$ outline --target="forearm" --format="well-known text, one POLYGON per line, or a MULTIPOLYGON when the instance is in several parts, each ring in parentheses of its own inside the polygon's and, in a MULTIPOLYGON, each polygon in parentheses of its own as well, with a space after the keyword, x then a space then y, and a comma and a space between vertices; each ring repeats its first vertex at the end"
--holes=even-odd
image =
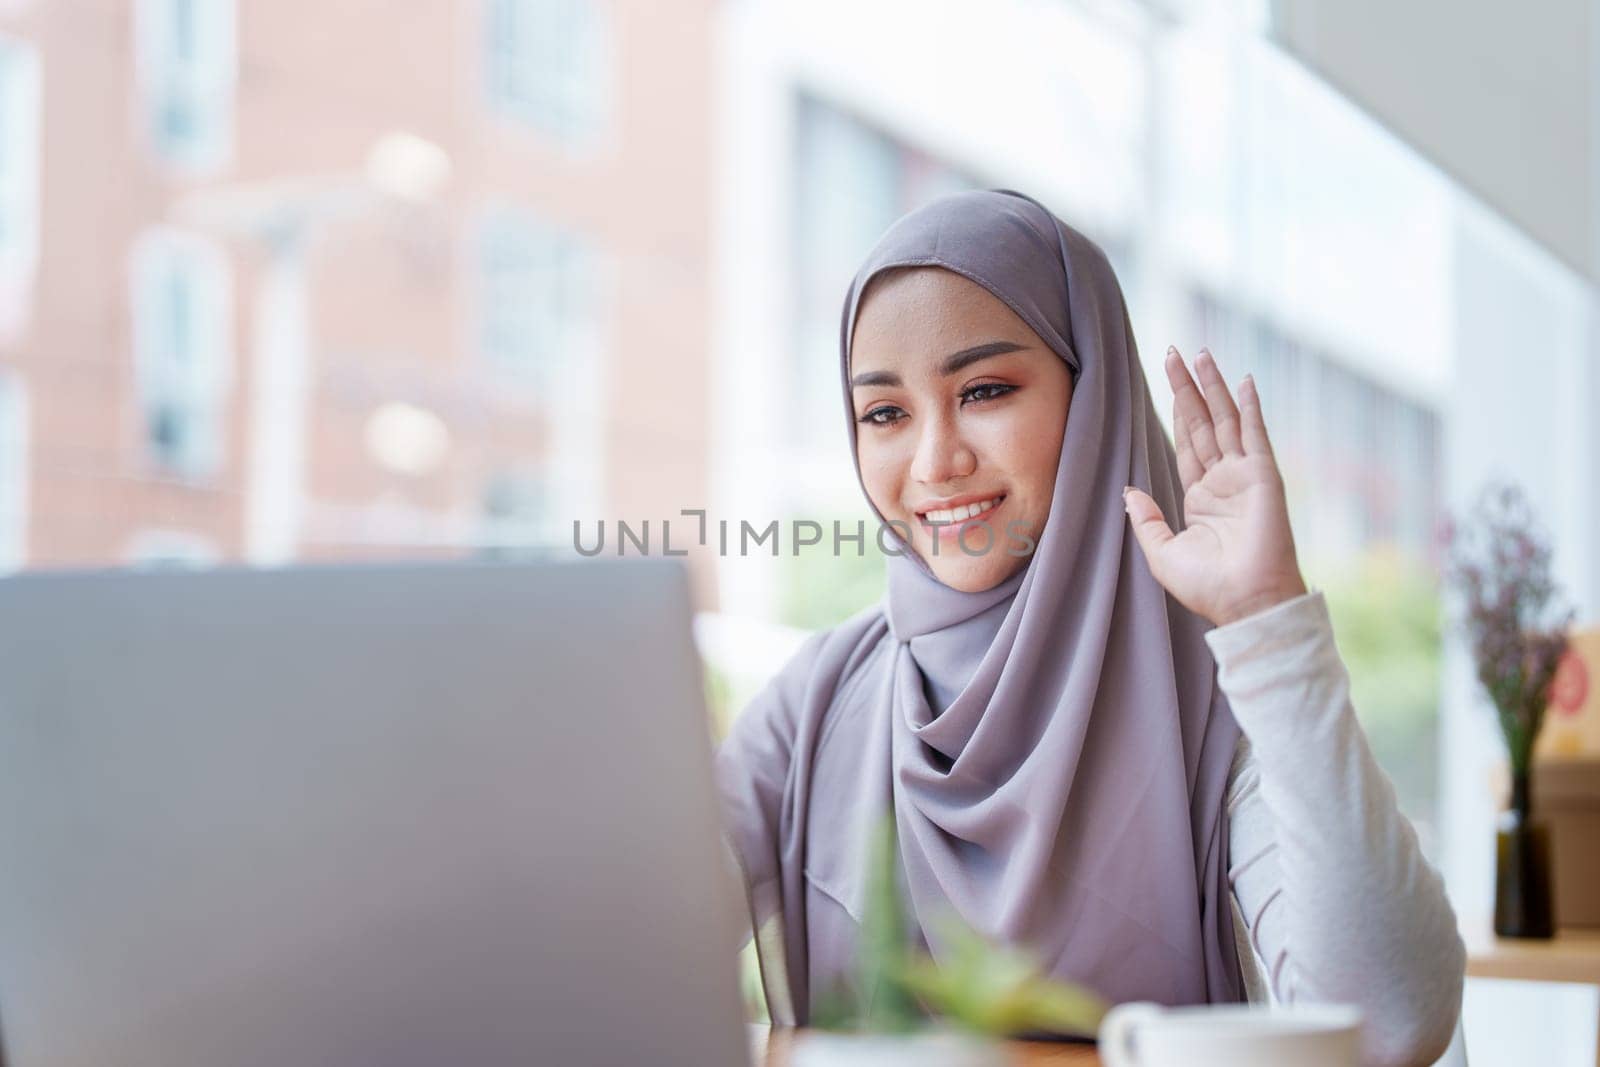
POLYGON ((1423 859, 1413 828, 1397 809, 1393 786, 1373 758, 1350 703, 1348 675, 1334 645, 1327 609, 1319 594, 1309 594, 1209 634, 1219 665, 1219 680, 1254 751, 1258 799, 1270 823, 1270 854, 1236 857, 1236 864, 1256 860, 1255 885, 1245 886, 1240 901, 1279 998, 1354 1003, 1365 1011, 1367 1058, 1378 1063, 1430 1062, 1448 1043, 1460 1006, 1464 951, 1440 877, 1423 859), (1276 869, 1273 888, 1259 884, 1276 869))

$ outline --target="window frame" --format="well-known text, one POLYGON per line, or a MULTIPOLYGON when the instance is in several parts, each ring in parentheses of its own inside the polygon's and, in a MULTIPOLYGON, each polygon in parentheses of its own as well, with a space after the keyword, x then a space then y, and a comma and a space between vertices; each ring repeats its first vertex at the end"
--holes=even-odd
POLYGON ((32 439, 27 382, 11 368, 0 368, 0 574, 19 571, 27 564, 31 499, 31 459, 32 439))
POLYGON ((615 36, 610 10, 598 0, 485 0, 483 11, 483 89, 490 114, 534 130, 569 150, 594 150, 609 136, 614 114, 615 36))
POLYGON ((140 91, 136 96, 137 121, 153 154, 170 168, 191 176, 216 173, 230 166, 235 152, 235 108, 239 66, 236 0, 137 0, 135 8, 136 66, 140 91), (175 56, 175 25, 180 7, 189 11, 195 22, 190 27, 194 57, 175 56), (182 107, 192 112, 197 132, 177 136, 165 127, 171 109, 182 107))
POLYGON ((40 219, 42 63, 38 47, 29 41, 0 33, 0 129, 8 139, 0 148, 0 333, 13 336, 31 316, 40 249, 40 219))
POLYGON ((219 477, 227 463, 228 415, 234 381, 234 281, 230 261, 216 241, 159 225, 143 232, 134 242, 129 258, 130 339, 135 377, 140 455, 152 471, 193 483, 207 483, 219 477), (175 292, 168 287, 176 280, 198 283, 191 307, 194 351, 187 367, 177 362, 176 342, 161 333, 170 328, 171 305, 161 306, 175 292), (153 436, 155 406, 169 404, 198 423, 196 443, 180 444, 174 456, 153 436))

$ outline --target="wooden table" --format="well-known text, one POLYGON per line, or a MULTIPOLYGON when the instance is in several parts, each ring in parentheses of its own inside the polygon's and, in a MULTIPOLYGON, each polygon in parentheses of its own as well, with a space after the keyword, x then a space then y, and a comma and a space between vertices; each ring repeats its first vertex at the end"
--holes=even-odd
POLYGON ((1494 937, 1488 930, 1463 931, 1468 951, 1467 975, 1475 977, 1535 981, 1549 981, 1600 985, 1600 930, 1560 930, 1555 938, 1547 940, 1510 939, 1494 937))
MULTIPOLYGON (((1093 1045, 1078 1043, 1065 1043, 1015 1041, 1005 1043, 1013 1054, 1015 1067, 1100 1067, 1101 1061, 1093 1045)), ((757 1051, 756 1062, 763 1067, 786 1067, 795 1042, 804 1039, 806 1031, 778 1028, 767 1032, 765 1027, 752 1027, 757 1051)))

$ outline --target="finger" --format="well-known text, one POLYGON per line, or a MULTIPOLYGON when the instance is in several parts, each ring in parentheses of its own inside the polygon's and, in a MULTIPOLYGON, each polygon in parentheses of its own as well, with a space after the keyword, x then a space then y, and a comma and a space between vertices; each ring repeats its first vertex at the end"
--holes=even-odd
POLYGON ((1222 458, 1213 432, 1210 414, 1204 399, 1175 347, 1169 347, 1165 363, 1165 368, 1174 396, 1176 420, 1183 420, 1189 433, 1192 449, 1204 469, 1208 469, 1222 458))
POLYGON ((1159 506, 1149 495, 1138 489, 1130 487, 1124 493, 1125 505, 1136 540, 1140 546, 1155 577, 1161 582, 1161 550, 1176 536, 1167 523, 1159 506))
POLYGON ((1244 452, 1241 440, 1240 413, 1210 350, 1202 347, 1196 361, 1196 371, 1204 391, 1204 396, 1211 419, 1214 433, 1219 449, 1226 455, 1242 456, 1244 452))
POLYGON ((1261 408, 1259 395, 1252 375, 1246 375, 1240 385, 1241 427, 1243 445, 1246 455, 1263 455, 1273 459, 1273 452, 1261 408))
POLYGON ((1203 477, 1204 468, 1194 450, 1187 423, 1175 402, 1173 412, 1173 432, 1175 449, 1178 462, 1181 484, 1185 494, 1192 485, 1203 477))

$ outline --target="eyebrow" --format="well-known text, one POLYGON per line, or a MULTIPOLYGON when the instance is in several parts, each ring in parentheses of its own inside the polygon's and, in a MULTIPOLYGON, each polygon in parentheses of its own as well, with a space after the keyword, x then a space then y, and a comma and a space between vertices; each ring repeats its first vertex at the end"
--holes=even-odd
MULTIPOLYGON (((944 358, 939 365, 938 371, 941 376, 949 376, 982 359, 1022 350, 1024 346, 1010 341, 992 341, 960 350, 944 358)), ((897 387, 903 384, 900 375, 890 371, 868 371, 851 378, 851 389, 866 386, 884 386, 897 387)))

